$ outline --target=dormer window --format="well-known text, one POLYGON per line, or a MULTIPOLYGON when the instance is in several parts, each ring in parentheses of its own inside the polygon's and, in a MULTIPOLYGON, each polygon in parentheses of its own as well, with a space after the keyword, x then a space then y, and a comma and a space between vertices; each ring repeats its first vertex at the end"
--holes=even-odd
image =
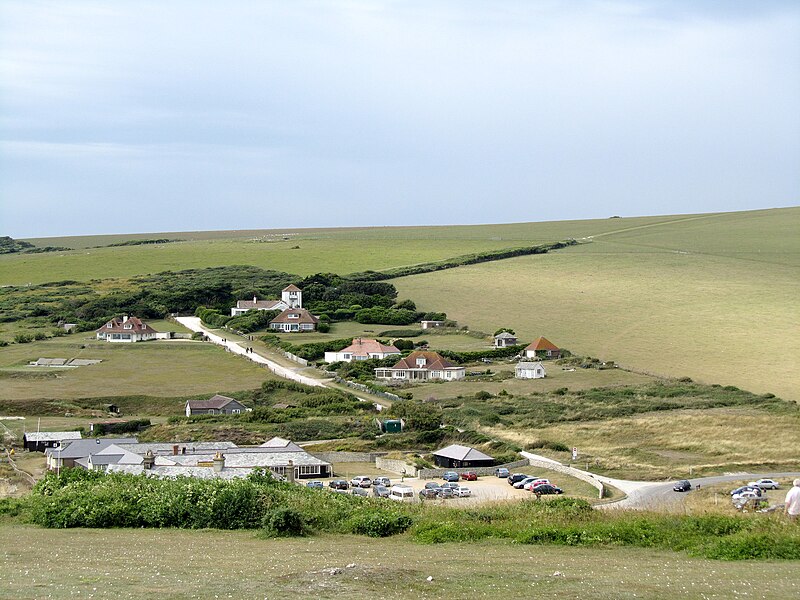
POLYGON ((113 328, 113 322, 108 322, 106 326, 106 327, 110 329, 113 328))
POLYGON ((294 313, 290 313, 288 316, 288 318, 293 319, 295 319, 299 318, 299 314, 294 313))
POLYGON ((133 328, 131 324, 127 323, 125 324, 124 325, 124 329, 129 330, 133 328))
POLYGON ((426 364, 426 359, 423 357, 421 357, 416 359, 416 363, 417 367, 421 368, 425 366, 426 364))

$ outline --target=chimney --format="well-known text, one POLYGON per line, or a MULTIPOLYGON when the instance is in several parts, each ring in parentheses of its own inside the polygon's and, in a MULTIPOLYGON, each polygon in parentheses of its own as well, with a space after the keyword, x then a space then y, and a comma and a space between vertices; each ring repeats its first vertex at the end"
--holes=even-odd
POLYGON ((154 454, 153 454, 152 450, 148 450, 145 454, 143 458, 143 465, 145 470, 151 470, 154 464, 155 458, 154 454))
POLYGON ((123 323, 127 322, 128 318, 129 319, 128 315, 123 315, 122 320, 123 323))
POLYGON ((213 458, 213 469, 215 473, 220 473, 223 471, 225 463, 225 456, 218 451, 213 458))
POLYGON ((257 301, 257 297, 256 294, 254 294, 253 298, 253 302, 255 305, 257 301))
POLYGON ((179 445, 173 445, 172 451, 173 450, 172 454, 174 455, 178 455, 179 453, 179 445))
POLYGON ((295 483, 295 470, 293 460, 289 460, 286 473, 287 473, 287 479, 289 483, 295 483))

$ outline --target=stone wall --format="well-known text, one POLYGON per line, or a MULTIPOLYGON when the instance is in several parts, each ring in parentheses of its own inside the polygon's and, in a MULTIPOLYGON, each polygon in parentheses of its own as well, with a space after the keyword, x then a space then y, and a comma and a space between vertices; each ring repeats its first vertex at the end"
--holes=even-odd
POLYGON ((604 498, 604 487, 603 483, 586 473, 577 469, 564 465, 545 460, 538 460, 533 457, 528 459, 530 465, 558 472, 570 476, 588 483, 597 489, 599 493, 599 498, 604 498))
POLYGON ((477 473, 478 476, 485 476, 494 475, 496 469, 505 467, 510 470, 529 465, 529 460, 527 458, 509 463, 487 467, 459 468, 446 468, 422 469, 417 472, 417 476, 422 479, 430 479, 441 478, 445 472, 452 472, 463 473, 469 471, 477 473))
POLYGON ((376 468, 401 474, 405 471, 405 476, 414 477, 417 475, 417 470, 415 466, 402 460, 388 459, 381 457, 376 457, 375 462, 376 468))
POLYGON ((331 463, 371 462, 375 462, 376 458, 384 456, 386 452, 371 453, 353 452, 344 452, 330 451, 328 452, 309 452, 314 456, 324 461, 331 463))

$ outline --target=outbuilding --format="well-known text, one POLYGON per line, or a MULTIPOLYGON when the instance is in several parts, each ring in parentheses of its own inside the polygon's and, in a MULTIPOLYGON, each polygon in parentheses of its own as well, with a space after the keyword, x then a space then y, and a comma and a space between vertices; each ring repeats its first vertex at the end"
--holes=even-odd
POLYGON ((493 458, 473 448, 465 446, 454 444, 438 450, 433 453, 434 462, 436 466, 444 468, 455 468, 478 467, 491 466, 495 463, 493 458))
POLYGON ((546 370, 541 362, 518 362, 515 368, 515 377, 518 379, 534 379, 546 377, 546 370))

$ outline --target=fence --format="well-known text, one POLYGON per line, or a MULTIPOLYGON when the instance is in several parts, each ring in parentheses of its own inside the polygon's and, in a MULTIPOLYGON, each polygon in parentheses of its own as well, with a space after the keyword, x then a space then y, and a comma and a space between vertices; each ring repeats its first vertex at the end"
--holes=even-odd
POLYGON ((303 366, 308 366, 308 361, 287 351, 276 348, 273 349, 279 352, 285 357, 303 366))
POLYGON ((452 472, 463 473, 468 471, 473 472, 480 476, 494 475, 497 468, 506 468, 510 470, 529 465, 529 459, 522 459, 509 463, 487 467, 457 468, 446 468, 422 469, 417 472, 417 476, 421 479, 430 479, 441 478, 445 472, 452 472))
MULTIPOLYGON (((393 402, 400 401, 400 397, 391 393, 374 390, 368 386, 363 384, 353 382, 342 378, 334 373, 332 374, 334 381, 351 388, 368 394, 377 396, 393 402)), ((323 371, 326 373, 331 373, 327 371, 323 371)))

